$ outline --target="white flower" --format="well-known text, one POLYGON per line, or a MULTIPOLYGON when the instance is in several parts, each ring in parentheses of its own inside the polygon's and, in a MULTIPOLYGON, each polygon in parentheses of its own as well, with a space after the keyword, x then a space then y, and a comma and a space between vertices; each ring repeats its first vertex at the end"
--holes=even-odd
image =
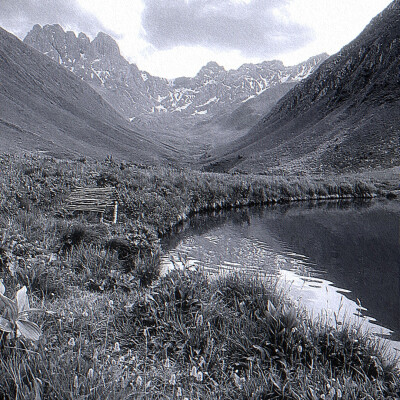
POLYGON ((176 375, 174 374, 172 374, 170 378, 169 383, 174 386, 175 384, 176 386, 176 375))
POLYGON ((297 348, 298 353, 302 353, 303 349, 301 345, 300 344, 297 348))
POLYGON ((94 376, 94 372, 93 368, 91 368, 88 370, 87 377, 89 380, 92 380, 94 376))
POLYGON ((75 346, 75 340, 72 336, 72 338, 70 338, 68 342, 68 346, 73 347, 75 346))
POLYGON ((200 370, 197 374, 197 377, 196 378, 198 382, 202 382, 203 380, 203 374, 200 370))

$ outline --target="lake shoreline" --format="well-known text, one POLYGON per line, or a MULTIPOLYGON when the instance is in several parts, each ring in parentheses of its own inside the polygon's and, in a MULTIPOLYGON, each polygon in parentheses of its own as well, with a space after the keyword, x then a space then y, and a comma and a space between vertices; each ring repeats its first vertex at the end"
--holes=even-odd
POLYGON ((58 161, 50 158, 2 156, 0 160, 2 172, 0 179, 1 278, 6 288, 6 295, 12 297, 21 286, 27 286, 32 306, 52 312, 34 319, 42 328, 42 337, 36 345, 15 348, 2 336, 0 372, 4 380, 0 386, 0 393, 5 398, 15 398, 16 393, 29 397, 39 389, 45 398, 124 398, 128 396, 139 398, 263 398, 269 395, 291 398, 320 398, 324 396, 351 396, 394 397, 400 392, 400 378, 394 365, 387 361, 378 345, 353 330, 337 329, 312 324, 272 287, 233 276, 211 283, 203 273, 185 271, 158 278, 160 250, 159 235, 170 230, 193 213, 220 207, 240 207, 265 202, 299 201, 300 197, 329 197, 358 195, 368 198, 392 189, 396 179, 390 174, 389 183, 360 176, 332 177, 279 177, 226 175, 130 165, 107 160, 101 163, 58 161), (91 187, 116 186, 121 206, 117 225, 111 224, 112 210, 104 216, 105 223, 100 223, 97 214, 72 215, 63 209, 64 200, 75 186, 91 187))

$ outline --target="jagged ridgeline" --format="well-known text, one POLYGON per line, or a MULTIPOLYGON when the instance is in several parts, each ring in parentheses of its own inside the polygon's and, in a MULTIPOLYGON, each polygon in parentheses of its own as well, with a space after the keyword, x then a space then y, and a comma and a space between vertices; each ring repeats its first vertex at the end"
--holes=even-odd
MULTIPOLYGON (((72 32, 66 32, 58 25, 35 25, 23 41, 45 54, 90 84, 118 111, 129 120, 151 127, 165 127, 165 122, 175 127, 189 122, 207 121, 214 117, 234 110, 242 104, 282 84, 287 90, 312 73, 328 56, 324 53, 295 66, 285 67, 281 61, 267 61, 260 64, 245 64, 237 70, 226 71, 223 67, 214 62, 210 62, 200 70, 194 78, 183 77, 171 80, 155 77, 144 71, 140 71, 135 64, 130 64, 120 53, 117 43, 108 34, 100 33, 91 41, 83 32, 77 36, 72 32)), ((283 93, 275 91, 269 93, 273 98, 275 103, 283 93)))

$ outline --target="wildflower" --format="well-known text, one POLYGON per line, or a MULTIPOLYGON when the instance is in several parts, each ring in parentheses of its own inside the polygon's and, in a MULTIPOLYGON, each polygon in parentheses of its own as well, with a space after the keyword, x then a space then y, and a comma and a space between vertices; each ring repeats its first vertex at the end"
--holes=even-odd
POLYGON ((178 387, 176 395, 178 397, 182 397, 182 388, 180 387, 178 387))
POLYGON ((174 386, 176 385, 176 375, 174 374, 172 374, 170 378, 169 383, 170 384, 174 386))
POLYGON ((195 377, 197 377, 197 370, 196 366, 193 366, 190 373, 190 376, 195 377))
POLYGON ((141 387, 143 382, 142 378, 140 377, 142 376, 138 376, 136 380, 136 385, 139 387, 141 387))
POLYGON ((300 344, 297 348, 298 353, 302 353, 303 349, 301 345, 300 344))
POLYGON ((196 378, 198 382, 202 382, 203 380, 203 374, 200 370, 197 374, 197 377, 196 378))
POLYGON ((75 340, 72 336, 72 338, 70 338, 68 342, 68 346, 73 347, 75 346, 75 340))
POLYGON ((170 366, 170 361, 168 357, 165 361, 165 366, 166 368, 170 368, 171 364, 170 366))
POLYGON ((82 316, 86 318, 87 317, 89 316, 88 312, 85 310, 82 314, 82 316))
POLYGON ((89 380, 92 380, 94 376, 94 372, 93 368, 91 368, 88 370, 87 377, 89 380))
POLYGON ((79 385, 78 381, 78 377, 79 376, 75 375, 74 382, 74 388, 77 389, 78 389, 79 385))
POLYGON ((240 377, 235 373, 233 373, 233 380, 236 387, 240 389, 242 388, 242 383, 240 377))
POLYGON ((124 363, 125 361, 125 356, 121 356, 120 355, 119 360, 120 363, 124 363))
POLYGON ((113 300, 109 300, 109 307, 112 308, 113 308, 114 303, 113 300))
POLYGON ((114 346, 114 352, 120 352, 120 346, 119 342, 116 342, 114 346))

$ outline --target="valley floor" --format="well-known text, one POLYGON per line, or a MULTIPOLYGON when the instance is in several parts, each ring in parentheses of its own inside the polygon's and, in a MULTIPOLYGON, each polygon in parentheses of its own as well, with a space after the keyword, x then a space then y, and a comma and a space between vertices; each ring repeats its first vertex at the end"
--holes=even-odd
POLYGON ((196 399, 265 399, 270 398, 309 399, 371 398, 375 399, 400 398, 400 376, 394 362, 387 359, 380 344, 363 334, 354 326, 329 326, 312 322, 277 290, 274 282, 263 282, 244 275, 226 276, 211 280, 203 271, 176 271, 159 278, 160 237, 194 213, 271 202, 381 196, 396 197, 398 173, 396 169, 344 176, 240 175, 215 174, 120 163, 108 159, 100 163, 2 155, 0 162, 0 277, 6 289, 5 295, 12 298, 20 287, 26 286, 32 307, 47 310, 33 319, 43 328, 40 340, 34 343, 0 334, 0 398, 87 399, 167 398, 196 399), (100 223, 97 214, 72 215, 64 210, 65 199, 77 186, 90 187, 115 186, 120 204, 117 225, 112 224, 112 209, 105 217, 105 223, 100 223))

